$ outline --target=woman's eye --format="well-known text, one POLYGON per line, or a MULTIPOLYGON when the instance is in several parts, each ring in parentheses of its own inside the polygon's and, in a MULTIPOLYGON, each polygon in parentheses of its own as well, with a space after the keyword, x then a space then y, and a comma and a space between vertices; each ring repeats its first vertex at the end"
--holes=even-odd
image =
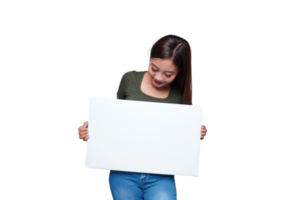
MULTIPOLYGON (((152 71, 157 72, 159 70, 154 70, 152 67, 152 71)), ((170 78, 172 75, 168 75, 170 76, 166 75, 166 77, 170 78)))

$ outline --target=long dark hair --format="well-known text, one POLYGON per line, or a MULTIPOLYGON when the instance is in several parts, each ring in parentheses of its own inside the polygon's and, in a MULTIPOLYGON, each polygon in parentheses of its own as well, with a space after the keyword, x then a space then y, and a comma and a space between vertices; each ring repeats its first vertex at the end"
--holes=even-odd
POLYGON ((153 58, 167 59, 171 58, 174 64, 178 69, 178 73, 174 81, 177 85, 181 91, 183 95, 182 103, 192 105, 192 85, 191 62, 191 49, 189 43, 184 39, 178 36, 172 35, 166 35, 157 41, 153 46, 151 50, 150 59, 153 58))

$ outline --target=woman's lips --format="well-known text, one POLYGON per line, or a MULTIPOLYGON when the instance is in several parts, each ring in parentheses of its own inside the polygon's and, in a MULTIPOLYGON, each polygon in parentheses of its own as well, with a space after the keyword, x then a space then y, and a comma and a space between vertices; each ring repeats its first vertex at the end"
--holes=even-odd
POLYGON ((161 82, 157 82, 156 80, 153 81, 157 84, 163 84, 161 82))

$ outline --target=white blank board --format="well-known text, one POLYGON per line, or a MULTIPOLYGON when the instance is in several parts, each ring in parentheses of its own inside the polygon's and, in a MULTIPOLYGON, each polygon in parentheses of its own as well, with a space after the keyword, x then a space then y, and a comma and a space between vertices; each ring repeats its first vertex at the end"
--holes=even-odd
POLYGON ((177 104, 127 100, 98 98, 94 97, 90 99, 89 122, 88 128, 90 137, 87 142, 86 159, 85 167, 90 168, 146 173, 191 176, 198 176, 200 144, 200 137, 202 118, 202 107, 200 106, 177 104))

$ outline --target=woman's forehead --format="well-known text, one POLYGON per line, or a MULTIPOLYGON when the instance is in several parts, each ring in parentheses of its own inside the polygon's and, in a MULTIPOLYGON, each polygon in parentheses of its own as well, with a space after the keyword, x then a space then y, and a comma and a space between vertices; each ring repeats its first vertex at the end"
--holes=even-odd
POLYGON ((174 64, 172 60, 173 59, 165 59, 155 58, 151 58, 150 63, 159 68, 160 70, 165 71, 169 71, 176 72, 178 70, 176 66, 174 64))

